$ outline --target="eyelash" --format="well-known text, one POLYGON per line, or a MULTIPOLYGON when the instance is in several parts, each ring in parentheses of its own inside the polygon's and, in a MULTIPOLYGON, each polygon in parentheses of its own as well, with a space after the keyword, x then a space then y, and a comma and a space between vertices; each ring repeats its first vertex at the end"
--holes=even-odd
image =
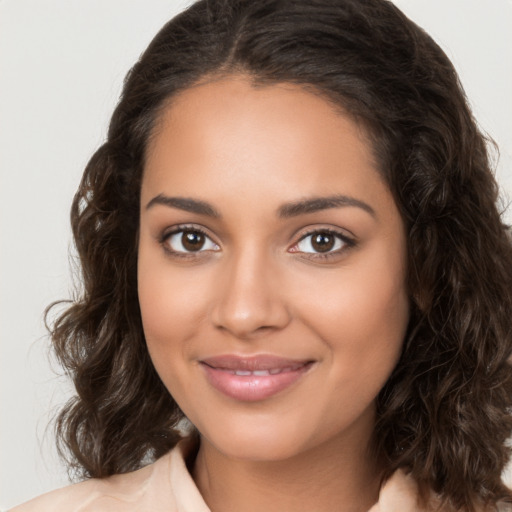
MULTIPOLYGON (((314 235, 321 234, 331 235, 337 239, 343 244, 341 248, 334 251, 329 251, 324 253, 320 252, 302 252, 305 257, 312 260, 327 260, 332 258, 339 257, 341 253, 356 246, 356 241, 352 238, 336 230, 325 228, 317 228, 302 234, 298 241, 291 248, 298 246, 301 242, 314 235)), ((168 243, 169 239, 174 235, 185 232, 191 232, 200 234, 211 241, 218 246, 211 238, 206 231, 195 225, 177 225, 169 231, 164 231, 159 238, 159 242, 166 253, 170 256, 178 258, 197 258, 199 254, 206 252, 211 252, 210 250, 194 251, 187 252, 183 251, 178 251, 171 249, 168 243)), ((299 251, 290 251, 293 253, 302 253, 299 251)))
POLYGON ((195 225, 179 225, 168 231, 164 231, 159 240, 160 244, 168 255, 172 257, 187 259, 188 258, 197 258, 198 255, 208 251, 194 251, 186 252, 173 250, 167 243, 172 236, 181 233, 187 232, 198 233, 211 241, 211 238, 206 231, 195 225))
POLYGON ((342 245, 343 244, 341 248, 333 251, 323 252, 325 253, 320 252, 302 253, 307 254, 307 258, 314 260, 326 260, 338 257, 347 250, 356 246, 356 242, 353 238, 349 237, 345 234, 333 229, 327 228, 315 228, 303 234, 293 247, 297 247, 299 243, 314 235, 321 234, 325 234, 330 235, 341 241, 342 245))

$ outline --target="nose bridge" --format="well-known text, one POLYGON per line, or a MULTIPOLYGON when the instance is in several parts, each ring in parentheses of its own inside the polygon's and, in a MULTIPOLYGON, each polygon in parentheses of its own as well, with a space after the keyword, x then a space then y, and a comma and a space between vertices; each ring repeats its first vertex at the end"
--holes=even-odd
POLYGON ((215 301, 212 320, 217 327, 229 331, 236 336, 243 338, 266 329, 278 329, 283 327, 289 322, 289 315, 282 291, 279 286, 279 278, 277 265, 267 250, 263 250, 254 246, 247 246, 232 253, 223 263, 223 268, 219 276, 218 294, 215 301))

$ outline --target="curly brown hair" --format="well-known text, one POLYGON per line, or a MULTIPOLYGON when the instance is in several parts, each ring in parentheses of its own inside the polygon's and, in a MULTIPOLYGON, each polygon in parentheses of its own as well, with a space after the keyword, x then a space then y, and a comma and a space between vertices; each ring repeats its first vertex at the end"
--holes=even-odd
POLYGON ((105 141, 89 161, 72 207, 71 220, 82 273, 80 294, 56 320, 51 329, 56 354, 76 386, 76 395, 61 412, 56 425, 62 451, 82 477, 100 477, 130 471, 170 450, 181 437, 177 425, 183 415, 156 374, 146 348, 137 295, 137 250, 140 188, 148 142, 160 114, 176 94, 208 76, 243 72, 258 83, 290 82, 314 90, 336 104, 366 128, 381 172, 394 196, 406 226, 408 242, 408 283, 412 313, 401 359, 378 398, 374 449, 384 462, 386 479, 399 467, 411 473, 425 494, 431 489, 456 508, 473 511, 476 505, 512 499, 500 476, 510 454, 506 442, 512 431, 512 374, 508 362, 512 346, 512 241, 498 209, 498 190, 490 166, 486 140, 477 127, 452 64, 436 43, 387 0, 199 0, 164 26, 129 73, 105 141))

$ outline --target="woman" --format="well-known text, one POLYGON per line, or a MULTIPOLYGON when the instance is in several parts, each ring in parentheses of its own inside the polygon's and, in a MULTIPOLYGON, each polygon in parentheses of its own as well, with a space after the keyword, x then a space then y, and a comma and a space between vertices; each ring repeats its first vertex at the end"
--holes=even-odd
POLYGON ((41 497, 15 510, 332 510, 377 511, 433 509, 491 510, 512 497, 499 478, 509 455, 505 444, 511 429, 510 321, 512 309, 512 245, 496 206, 497 193, 483 139, 473 120, 451 62, 427 35, 384 0, 321 0, 313 2, 213 0, 197 2, 164 27, 129 74, 106 141, 89 162, 72 210, 73 228, 83 272, 83 296, 57 320, 53 332, 55 351, 74 379, 78 395, 60 415, 58 427, 62 447, 85 482, 41 497))

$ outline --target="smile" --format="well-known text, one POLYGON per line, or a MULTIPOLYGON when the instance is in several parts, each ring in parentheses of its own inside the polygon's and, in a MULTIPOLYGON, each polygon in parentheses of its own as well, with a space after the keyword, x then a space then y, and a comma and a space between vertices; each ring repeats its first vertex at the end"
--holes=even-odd
POLYGON ((308 360, 298 361, 263 355, 249 358, 234 356, 223 356, 211 358, 200 361, 202 368, 206 375, 208 381, 214 388, 230 398, 241 401, 258 401, 266 399, 286 389, 299 380, 313 365, 314 361, 308 360))

